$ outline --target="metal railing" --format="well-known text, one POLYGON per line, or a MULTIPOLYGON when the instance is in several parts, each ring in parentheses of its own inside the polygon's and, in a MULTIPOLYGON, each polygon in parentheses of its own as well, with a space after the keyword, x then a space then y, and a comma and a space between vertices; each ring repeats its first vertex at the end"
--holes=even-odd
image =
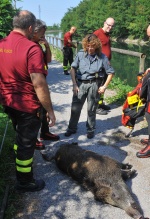
MULTIPOLYGON (((127 50, 119 49, 120 48, 115 48, 111 47, 112 52, 115 52, 123 54, 132 56, 137 57, 141 58, 140 59, 139 66, 139 72, 144 72, 144 68, 146 55, 143 53, 127 50)), ((54 47, 55 48, 62 50, 63 48, 63 38, 61 38, 53 36, 46 36, 46 38, 50 45, 54 47)), ((78 51, 79 46, 78 45, 82 43, 78 41, 73 40, 75 41, 72 41, 75 43, 76 47, 77 47, 75 52, 77 53, 78 51)))

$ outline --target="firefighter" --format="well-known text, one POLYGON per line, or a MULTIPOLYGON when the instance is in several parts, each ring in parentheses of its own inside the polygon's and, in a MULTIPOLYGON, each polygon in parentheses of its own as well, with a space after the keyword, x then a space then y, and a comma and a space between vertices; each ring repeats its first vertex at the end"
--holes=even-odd
MULTIPOLYGON (((110 17, 106 19, 102 28, 100 28, 92 33, 94 34, 98 37, 102 44, 102 53, 103 53, 107 56, 110 61, 111 59, 111 43, 110 34, 115 24, 115 20, 112 18, 110 17)), ((106 105, 105 106, 104 99, 104 94, 102 94, 101 93, 100 98, 98 102, 98 107, 96 111, 96 113, 102 115, 106 115, 110 109, 110 107, 106 105)), ((106 76, 105 81, 107 78, 106 76)))
MULTIPOLYGON (((42 50, 45 67, 45 77, 47 76, 48 72, 48 63, 51 62, 52 56, 52 55, 48 41, 45 38, 45 32, 47 28, 46 23, 43 21, 39 19, 37 19, 36 22, 33 36, 32 41, 36 43, 40 46, 41 50, 42 50)), ((61 138, 58 135, 54 134, 49 131, 49 126, 47 122, 47 120, 46 113, 47 113, 45 109, 43 107, 43 114, 41 127, 40 132, 40 140, 45 140, 57 141, 61 138)), ((35 149, 40 150, 41 150, 45 149, 45 146, 42 141, 39 141, 37 138, 35 149)))
POLYGON ((66 32, 64 35, 64 40, 63 55, 63 65, 64 73, 65 75, 69 75, 68 70, 68 61, 70 65, 70 67, 73 61, 73 52, 72 47, 76 48, 75 44, 72 41, 72 37, 74 33, 75 33, 77 28, 74 26, 72 26, 70 30, 71 31, 66 32))
POLYGON ((44 188, 45 182, 41 179, 35 179, 33 175, 33 157, 37 136, 41 123, 42 105, 47 112, 47 120, 52 123, 48 124, 52 127, 55 123, 55 117, 53 109, 48 86, 44 75, 45 71, 42 51, 38 45, 30 40, 32 37, 36 20, 35 16, 30 12, 26 10, 17 12, 13 19, 13 29, 8 36, 0 41, 0 72, 1 102, 0 102, 3 106, 5 111, 11 119, 16 133, 16 144, 14 145, 15 157, 16 175, 17 181, 15 185, 16 189, 22 192, 33 192, 38 191, 44 188))

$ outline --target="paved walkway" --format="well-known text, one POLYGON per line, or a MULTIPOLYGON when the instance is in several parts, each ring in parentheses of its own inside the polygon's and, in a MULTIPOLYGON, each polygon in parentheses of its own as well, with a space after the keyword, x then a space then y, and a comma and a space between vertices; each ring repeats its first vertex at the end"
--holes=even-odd
MULTIPOLYGON (((130 162, 139 174, 133 179, 128 181, 128 185, 134 194, 135 198, 140 204, 145 216, 150 217, 150 178, 149 169, 150 162, 149 158, 145 159, 140 159, 135 156, 136 152, 142 148, 139 142, 139 139, 147 136, 147 126, 145 121, 141 119, 135 127, 135 131, 133 133, 133 137, 129 138, 125 138, 125 135, 129 130, 121 125, 121 108, 115 105, 111 105, 111 110, 108 115, 97 115, 97 126, 95 138, 89 140, 86 136, 86 129, 85 125, 86 117, 86 103, 82 111, 78 127, 78 132, 68 138, 63 135, 65 131, 69 120, 72 95, 72 86, 70 76, 65 76, 61 65, 54 60, 49 66, 49 74, 47 78, 50 90, 57 120, 56 126, 50 129, 51 132, 59 134, 61 139, 59 142, 55 142, 45 141, 48 152, 54 154, 60 145, 65 142, 77 142, 80 146, 98 153, 108 155, 122 162, 130 162)), ((19 195, 19 207, 18 212, 14 218, 17 219, 89 219, 131 219, 123 210, 94 200, 93 196, 90 192, 86 191, 70 178, 58 170, 54 162, 49 163, 43 160, 39 151, 35 151, 34 168, 36 178, 41 178, 45 180, 46 186, 42 191, 33 193, 27 193, 19 195)), ((109 89, 105 95, 109 95, 109 89)))

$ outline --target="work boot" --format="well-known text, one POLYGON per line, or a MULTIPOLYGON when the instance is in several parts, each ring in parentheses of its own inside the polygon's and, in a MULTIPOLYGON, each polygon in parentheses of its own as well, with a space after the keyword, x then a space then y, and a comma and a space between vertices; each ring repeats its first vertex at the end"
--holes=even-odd
POLYGON ((46 133, 41 133, 40 136, 40 140, 46 140, 57 141, 61 138, 57 135, 55 134, 50 133, 52 132, 48 132, 46 133))
POLYGON ((96 109, 96 114, 103 115, 107 115, 109 113, 107 111, 101 108, 97 108, 99 109, 96 109))
POLYGON ((148 140, 150 139, 141 139, 140 141, 143 145, 147 145, 148 144, 148 140))
POLYGON ((68 71, 64 71, 64 73, 65 75, 69 75, 68 71))
POLYGON ((99 104, 98 107, 98 109, 109 110, 111 109, 110 106, 106 105, 103 103, 104 104, 99 104))
POLYGON ((148 144, 145 148, 140 151, 136 153, 136 156, 140 158, 146 158, 150 157, 150 144, 148 144))
POLYGON ((44 150, 45 149, 45 145, 37 139, 35 149, 38 150, 44 150))
POLYGON ((94 136, 94 132, 89 132, 88 131, 87 136, 88 139, 92 139, 94 136))
POLYGON ((16 190, 20 191, 21 192, 34 192, 42 190, 45 186, 45 182, 41 179, 37 180, 33 179, 31 182, 25 183, 22 182, 22 183, 18 181, 15 186, 16 190))
POLYGON ((71 136, 71 135, 76 133, 76 131, 70 131, 68 129, 64 135, 67 137, 71 136))

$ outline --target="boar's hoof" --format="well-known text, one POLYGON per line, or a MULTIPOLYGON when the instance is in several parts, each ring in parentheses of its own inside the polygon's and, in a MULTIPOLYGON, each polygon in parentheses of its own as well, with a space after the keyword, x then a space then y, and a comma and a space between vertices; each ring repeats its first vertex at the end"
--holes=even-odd
POLYGON ((45 154, 41 153, 44 160, 49 161, 47 162, 51 162, 54 158, 54 156, 50 156, 50 154, 45 154))
POLYGON ((125 170, 132 169, 133 166, 128 163, 124 164, 122 164, 122 169, 127 169, 125 170))
POLYGON ((136 176, 137 176, 137 174, 136 170, 127 169, 129 170, 127 170, 121 169, 122 178, 125 180, 130 179, 128 178, 132 178, 136 176))
POLYGON ((138 219, 150 219, 146 217, 146 218, 142 216, 138 219))

